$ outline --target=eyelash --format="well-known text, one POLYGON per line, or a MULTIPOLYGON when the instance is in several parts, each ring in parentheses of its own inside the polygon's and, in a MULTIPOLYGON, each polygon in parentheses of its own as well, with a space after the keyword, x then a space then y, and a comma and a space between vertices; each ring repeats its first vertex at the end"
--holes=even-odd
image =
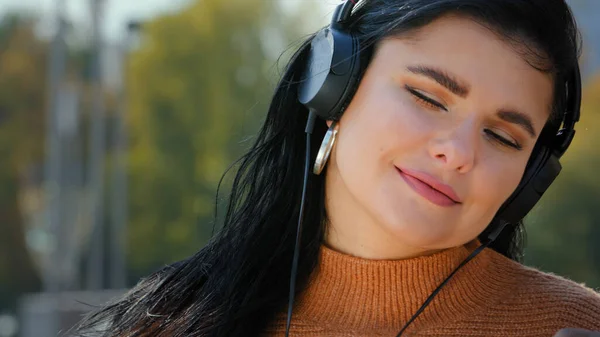
MULTIPOLYGON (((445 107, 440 103, 422 94, 410 86, 406 85, 405 87, 408 92, 420 103, 425 105, 433 109, 440 109, 446 111, 448 111, 446 107, 445 107)), ((485 133, 493 140, 505 146, 513 148, 517 150, 522 150, 522 146, 518 143, 514 143, 492 131, 486 128, 485 133)))
POLYGON ((441 109, 448 112, 447 108, 438 102, 422 94, 413 88, 406 86, 406 90, 407 90, 414 96, 417 101, 435 109, 441 109))

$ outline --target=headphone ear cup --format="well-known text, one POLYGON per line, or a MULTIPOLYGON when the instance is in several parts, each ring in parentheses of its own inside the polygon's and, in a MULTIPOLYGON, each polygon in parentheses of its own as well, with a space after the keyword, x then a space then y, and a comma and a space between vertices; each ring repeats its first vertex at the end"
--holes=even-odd
POLYGON ((560 173, 562 167, 557 156, 547 147, 541 146, 534 154, 528 164, 522 179, 517 188, 502 206, 498 212, 496 217, 507 222, 514 224, 523 219, 531 210, 560 173))
POLYGON ((322 119, 327 120, 339 120, 349 98, 353 94, 358 82, 361 68, 361 60, 358 40, 352 35, 329 27, 318 32, 312 40, 306 66, 299 85, 298 98, 300 102, 322 119))

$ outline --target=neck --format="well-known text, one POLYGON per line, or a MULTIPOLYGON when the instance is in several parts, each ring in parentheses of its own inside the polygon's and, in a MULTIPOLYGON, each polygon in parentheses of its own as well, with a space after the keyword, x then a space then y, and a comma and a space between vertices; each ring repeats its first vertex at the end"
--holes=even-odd
POLYGON ((428 249, 412 247, 400 244, 392 239, 391 235, 383 235, 379 238, 375 239, 371 231, 368 236, 361 235, 361 227, 351 231, 338 231, 334 225, 330 225, 325 236, 325 245, 329 248, 338 252, 348 255, 365 259, 376 260, 402 260, 431 255, 443 251, 440 249, 428 249))

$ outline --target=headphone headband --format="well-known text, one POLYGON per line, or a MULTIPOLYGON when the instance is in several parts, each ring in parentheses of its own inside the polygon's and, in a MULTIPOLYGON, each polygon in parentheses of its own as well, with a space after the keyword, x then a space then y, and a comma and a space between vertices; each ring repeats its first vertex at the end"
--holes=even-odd
POLYGON ((357 2, 354 0, 348 0, 343 3, 337 6, 332 17, 331 26, 333 28, 339 29, 342 28, 343 23, 347 21, 350 17, 352 13, 352 10, 355 6, 357 2))

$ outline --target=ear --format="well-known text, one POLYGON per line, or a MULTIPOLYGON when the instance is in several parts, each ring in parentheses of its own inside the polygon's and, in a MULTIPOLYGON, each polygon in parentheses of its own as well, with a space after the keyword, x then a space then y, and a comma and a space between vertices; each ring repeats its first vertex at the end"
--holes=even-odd
POLYGON ((333 122, 333 120, 327 120, 326 123, 328 127, 332 127, 331 126, 333 122))

